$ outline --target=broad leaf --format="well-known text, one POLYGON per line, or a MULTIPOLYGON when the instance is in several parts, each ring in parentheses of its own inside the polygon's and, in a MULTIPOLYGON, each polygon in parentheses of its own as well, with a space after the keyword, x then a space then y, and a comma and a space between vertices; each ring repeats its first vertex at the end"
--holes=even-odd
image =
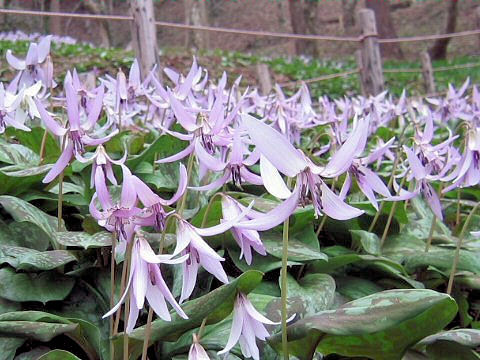
POLYGON ((34 270, 50 270, 64 265, 73 261, 77 261, 76 257, 72 255, 69 251, 63 250, 58 250, 41 252, 33 249, 4 245, 0 245, 0 263, 7 263, 18 270, 25 270, 29 271, 34 270))
POLYGON ((82 360, 73 354, 65 350, 56 349, 49 352, 45 354, 38 358, 38 360, 82 360))
MULTIPOLYGON (((301 320, 288 326, 289 347, 291 354, 297 356, 301 359, 310 359, 315 350, 325 355, 335 353, 349 357, 361 356, 377 359, 400 359, 406 350, 421 339, 440 330, 453 319, 457 311, 456 303, 450 296, 430 290, 408 289, 406 290, 388 290, 347 303, 335 310, 327 310, 301 320)), ((278 350, 281 346, 281 335, 275 335, 268 340, 278 350)))
POLYGON ((70 247, 81 247, 85 249, 92 248, 98 248, 112 245, 112 234, 104 231, 91 235, 85 232, 60 232, 56 233, 58 243, 65 246, 70 247))
MULTIPOLYGON (((248 294, 252 290, 259 284, 262 278, 262 274, 257 271, 248 271, 229 283, 218 288, 199 298, 187 302, 182 305, 182 308, 189 318, 187 319, 180 318, 176 313, 172 312, 172 320, 168 322, 161 320, 156 320, 152 322, 151 335, 151 343, 161 340, 168 341, 175 341, 186 331, 199 327, 204 318, 207 318, 207 324, 213 324, 220 321, 229 315, 232 311, 235 298, 238 291, 248 294)), ((141 353, 145 331, 145 325, 134 330, 130 335, 130 349, 132 358, 138 357, 141 353)), ((116 358, 121 358, 121 352, 123 336, 118 336, 115 340, 115 352, 116 358)))
POLYGON ((53 272, 44 272, 37 274, 16 273, 12 268, 2 268, 0 271, 0 297, 8 300, 21 302, 34 301, 45 303, 49 301, 61 300, 65 299, 72 289, 75 281, 72 279, 53 272))

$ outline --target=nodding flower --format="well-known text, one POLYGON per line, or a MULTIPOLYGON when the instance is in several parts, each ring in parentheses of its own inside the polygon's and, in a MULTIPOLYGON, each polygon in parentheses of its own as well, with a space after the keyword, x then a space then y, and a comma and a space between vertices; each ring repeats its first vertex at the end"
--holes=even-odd
POLYGON ((279 198, 298 197, 298 203, 303 205, 312 201, 316 217, 324 214, 338 220, 347 220, 363 214, 364 212, 345 203, 325 184, 320 175, 325 173, 328 177, 333 173, 342 171, 350 166, 363 133, 360 129, 363 124, 359 123, 349 138, 325 168, 316 165, 300 151, 295 148, 284 136, 270 126, 248 115, 242 115, 243 124, 246 128, 253 142, 261 154, 260 161, 261 176, 268 192, 279 198), (289 190, 278 172, 297 180, 293 193, 289 190))
POLYGON ((61 155, 55 164, 43 180, 44 184, 50 182, 56 178, 69 164, 73 157, 80 157, 85 151, 85 146, 96 146, 105 143, 119 131, 113 131, 108 135, 97 139, 90 137, 88 133, 92 131, 97 122, 102 109, 102 98, 99 93, 96 107, 95 105, 84 120, 81 116, 77 94, 73 88, 71 75, 66 77, 64 85, 66 94, 66 99, 68 119, 68 127, 62 127, 55 121, 47 111, 41 101, 35 98, 35 103, 39 113, 46 127, 55 135, 61 137, 66 136, 66 143, 61 155))

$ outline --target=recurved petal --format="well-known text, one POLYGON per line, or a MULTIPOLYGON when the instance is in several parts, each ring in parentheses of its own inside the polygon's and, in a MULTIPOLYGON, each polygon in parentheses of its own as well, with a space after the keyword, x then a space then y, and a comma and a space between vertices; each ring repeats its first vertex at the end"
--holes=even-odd
POLYGON ((322 194, 321 199, 322 199, 323 211, 325 214, 334 219, 341 220, 346 220, 357 217, 363 214, 365 212, 349 205, 344 202, 335 194, 330 190, 328 186, 323 183, 321 185, 322 194))
POLYGON ((249 115, 243 114, 241 116, 243 123, 247 130, 253 142, 260 151, 278 170, 289 177, 293 177, 306 168, 307 164, 304 155, 299 152, 283 135, 268 125, 256 119, 249 115))
POLYGON ((265 187, 269 193, 281 199, 285 199, 291 196, 291 192, 286 185, 277 169, 273 165, 264 155, 260 155, 260 171, 262 180, 265 187))

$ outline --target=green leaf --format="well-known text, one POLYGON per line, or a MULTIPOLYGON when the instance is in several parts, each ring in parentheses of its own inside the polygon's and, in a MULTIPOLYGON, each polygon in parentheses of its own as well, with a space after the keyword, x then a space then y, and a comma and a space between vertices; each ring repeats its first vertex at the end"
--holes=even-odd
POLYGON ((383 291, 384 289, 373 282, 369 280, 357 277, 347 276, 336 276, 335 279, 337 287, 337 292, 351 300, 354 300, 383 291))
POLYGON ((21 346, 22 346, 25 341, 25 339, 13 337, 6 337, 0 336, 0 349, 1 347, 0 356, 0 360, 13 360, 15 356, 17 349, 21 346))
MULTIPOLYGON (((140 163, 144 162, 153 163, 156 153, 159 159, 178 153, 186 147, 187 143, 176 138, 170 135, 164 135, 159 137, 142 152, 138 155, 132 157, 126 161, 126 164, 133 172, 140 163)), ((175 166, 178 168, 178 165, 175 166)))
POLYGON ((14 219, 15 221, 22 222, 29 222, 36 225, 46 233, 53 244, 56 239, 57 220, 58 219, 45 213, 29 203, 18 198, 10 196, 0 196, 0 203, 5 209, 14 219))
POLYGON ((335 281, 329 274, 308 274, 297 282, 292 276, 288 275, 287 280, 287 292, 289 301, 294 301, 297 297, 303 304, 303 310, 299 314, 301 317, 310 316, 320 311, 330 309, 334 301, 335 291, 335 281))
POLYGON ((15 356, 14 360, 38 360, 39 357, 51 351, 51 349, 45 346, 39 346, 27 352, 24 352, 16 356, 15 356))
POLYGON ((41 252, 33 249, 4 245, 0 245, 0 263, 7 263, 18 270, 25 270, 29 271, 34 270, 50 270, 64 265, 73 261, 77 261, 76 257, 66 250, 58 250, 41 252))
POLYGON ((453 329, 455 330, 443 331, 429 336, 421 340, 414 348, 421 348, 427 345, 433 344, 438 341, 449 341, 457 343, 461 345, 473 348, 480 346, 480 330, 470 329, 453 329))
MULTIPOLYGON (((12 136, 19 140, 20 143, 25 146, 32 150, 35 154, 39 154, 41 146, 42 139, 44 135, 45 129, 41 127, 33 127, 30 132, 27 132, 10 127, 6 131, 9 136, 12 136)), ((58 144, 54 138, 51 134, 47 132, 47 137, 45 145, 45 159, 44 159, 46 163, 52 163, 56 161, 61 154, 61 150, 58 144)))
MULTIPOLYGON (((265 273, 281 268, 282 262, 279 258, 269 255, 263 256, 253 252, 253 259, 251 265, 249 265, 245 262, 244 258, 240 259, 240 251, 238 247, 228 247, 228 253, 233 262, 237 268, 244 272, 251 270, 256 270, 265 273)), ((303 265, 300 262, 288 261, 288 266, 297 265, 303 265)))
POLYGON ((65 319, 51 314, 37 311, 21 311, 17 312, 12 312, 0 315, 0 336, 12 336, 31 339, 44 342, 48 342, 56 336, 65 333, 74 331, 77 327, 77 324, 72 323, 65 319))
POLYGON ((73 354, 65 350, 56 349, 49 352, 45 354, 38 358, 38 360, 82 360, 73 354))
MULTIPOLYGON (((334 353, 345 356, 354 357, 359 356, 385 360, 390 359, 401 359, 406 350, 421 339, 440 330, 453 319, 457 311, 456 303, 450 296, 430 290, 408 289, 399 289, 380 292, 345 304, 335 310, 327 310, 301 320, 288 326, 289 347, 291 354, 303 359, 310 359, 315 350, 325 355, 334 353)), ((281 346, 281 335, 275 335, 268 340, 278 350, 281 346)))
POLYGON ((350 230, 352 237, 353 241, 358 245, 356 246, 363 248, 363 250, 369 254, 376 255, 380 255, 381 250, 380 245, 380 240, 376 234, 367 231, 361 230, 350 230))
MULTIPOLYGON (((443 271, 449 271, 452 265, 454 256, 454 251, 449 249, 432 249, 427 253, 424 252, 412 254, 406 259, 405 268, 409 273, 413 273, 419 268, 430 266, 433 266, 443 271)), ((480 262, 478 261, 479 253, 475 253, 467 250, 460 250, 459 261, 457 267, 457 271, 469 271, 473 273, 480 274, 480 262)))
POLYGON ((449 360, 453 359, 470 360, 476 360, 480 359, 480 355, 475 351, 469 348, 470 347, 463 346, 455 342, 445 341, 438 341, 426 347, 426 351, 429 359, 436 360, 449 360))
POLYGON ((104 231, 91 235, 85 232, 57 232, 57 240, 59 244, 69 247, 81 247, 85 249, 92 248, 97 248, 104 247, 112 245, 112 234, 104 231))
MULTIPOLYGON (((309 247, 303 242, 293 237, 291 237, 288 242, 288 259, 297 262, 307 262, 317 260, 327 260, 328 256, 314 248, 309 247)), ((268 253, 280 259, 282 258, 283 247, 282 244, 282 233, 273 232, 266 232, 262 234, 262 240, 268 253)))
MULTIPOLYGON (((257 286, 262 280, 262 273, 255 271, 248 271, 239 276, 239 277, 199 298, 189 301, 182 305, 182 308, 187 315, 189 319, 183 319, 174 312, 172 312, 172 320, 168 322, 159 319, 152 322, 150 342, 154 343, 160 340, 167 341, 175 341, 185 332, 200 326, 204 318, 208 318, 207 324, 213 324, 220 321, 229 315, 232 311, 234 302, 237 292, 241 292, 247 294, 257 286)), ((145 331, 145 325, 134 330, 130 335, 130 349, 132 358, 138 357, 141 353, 145 331)), ((116 350, 115 352, 116 358, 121 358, 121 352, 123 336, 119 335, 114 341, 116 350)))
POLYGON ((37 274, 16 273, 12 268, 2 268, 0 271, 0 297, 8 300, 21 302, 30 301, 36 301, 44 303, 50 301, 61 300, 65 299, 72 289, 75 281, 73 279, 51 272, 44 272, 37 274))
POLYGON ((4 223, 0 219, 0 244, 5 245, 17 246, 29 248, 41 251, 45 251, 49 246, 50 243, 47 235, 37 226, 31 223, 25 222, 16 222, 14 221, 8 224, 4 223))

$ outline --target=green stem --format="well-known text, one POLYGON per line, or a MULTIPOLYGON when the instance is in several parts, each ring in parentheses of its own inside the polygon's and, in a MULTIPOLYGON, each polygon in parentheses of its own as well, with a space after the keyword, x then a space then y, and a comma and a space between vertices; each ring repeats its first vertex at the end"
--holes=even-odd
POLYGON ((204 228, 207 222, 209 213, 211 210, 212 205, 213 207, 214 200, 215 198, 223 195, 223 193, 217 193, 211 197, 208 204, 202 219, 201 228, 204 228))
POLYGON ((200 341, 200 340, 203 335, 205 329, 207 318, 206 316, 202 321, 197 337, 198 341, 200 341))
MULTIPOLYGON (((287 276, 288 254, 289 225, 289 217, 284 222, 283 226, 282 247, 282 256, 281 279, 281 313, 282 335, 282 346, 283 356, 285 360, 289 360, 288 348, 287 325, 287 319, 288 315, 287 310, 287 300, 288 296, 287 289, 287 276)), ((287 186, 290 187, 291 183, 291 177, 288 180, 287 186)))
POLYGON ((153 309, 150 305, 149 308, 148 314, 144 340, 142 354, 141 360, 146 360, 149 344, 149 339, 151 335, 151 326, 153 315, 153 309))
MULTIPOLYGON (((384 230, 380 241, 380 248, 382 248, 388 233, 394 214, 396 210, 396 205, 397 207, 398 202, 393 202, 384 230)), ((403 186, 405 182, 406 177, 407 176, 403 177, 401 182, 400 184, 400 188, 403 187, 403 186)))
POLYGON ((436 225, 437 218, 435 214, 433 214, 433 216, 430 229, 429 234, 425 248, 425 252, 428 252, 431 246, 432 239, 433 237, 434 229, 436 225))
POLYGON ((473 208, 470 212, 462 228, 462 230, 458 239, 454 257, 447 287, 447 294, 451 294, 453 286, 454 278, 455 274, 458 264, 460 255, 460 251, 465 234, 466 231, 474 214, 480 205, 479 201, 473 208))
MULTIPOLYGON (((63 189, 64 171, 62 171, 59 176, 59 186, 58 193, 57 214, 57 230, 58 232, 62 231, 62 227, 63 205, 63 189)), ((62 143, 62 151, 64 151, 66 143, 66 134, 63 138, 62 143)))
MULTIPOLYGON (((116 241, 116 231, 112 235, 111 261, 110 268, 111 274, 111 283, 110 304, 110 308, 113 308, 115 304, 114 302, 115 288, 115 263, 116 241)), ((113 342, 114 328, 114 317, 113 314, 110 318, 110 348, 111 358, 114 359, 114 346, 113 342)))
POLYGON ((460 225, 461 209, 460 201, 461 199, 461 188, 457 188, 457 203, 456 214, 456 218, 455 227, 457 227, 460 225))
POLYGON ((47 138, 48 134, 47 129, 44 129, 44 132, 41 143, 40 152, 39 151, 40 160, 39 165, 42 165, 43 162, 45 157, 45 151, 47 138))
POLYGON ((189 156, 187 164, 187 187, 181 199, 180 205, 177 212, 178 215, 182 216, 185 208, 188 190, 188 185, 190 182, 191 175, 193 167, 194 159, 194 152, 192 152, 189 156))
MULTIPOLYGON (((399 146, 396 152, 391 174, 387 185, 388 189, 391 190, 392 188, 395 173, 399 163, 400 157, 400 153, 402 146, 404 142, 404 135, 406 130, 408 126, 408 122, 403 128, 401 133, 399 137, 399 146)), ((384 202, 382 202, 379 209, 375 215, 373 220, 372 221, 368 230, 370 232, 372 232, 383 210, 384 206, 384 202)))
MULTIPOLYGON (((123 346, 123 360, 129 360, 129 339, 128 335, 126 331, 128 324, 128 320, 130 308, 130 298, 129 289, 126 297, 125 301, 124 314, 124 323, 123 346)), ((131 265, 131 259, 133 244, 132 240, 127 246, 125 262, 126 273, 128 273, 131 265)))

